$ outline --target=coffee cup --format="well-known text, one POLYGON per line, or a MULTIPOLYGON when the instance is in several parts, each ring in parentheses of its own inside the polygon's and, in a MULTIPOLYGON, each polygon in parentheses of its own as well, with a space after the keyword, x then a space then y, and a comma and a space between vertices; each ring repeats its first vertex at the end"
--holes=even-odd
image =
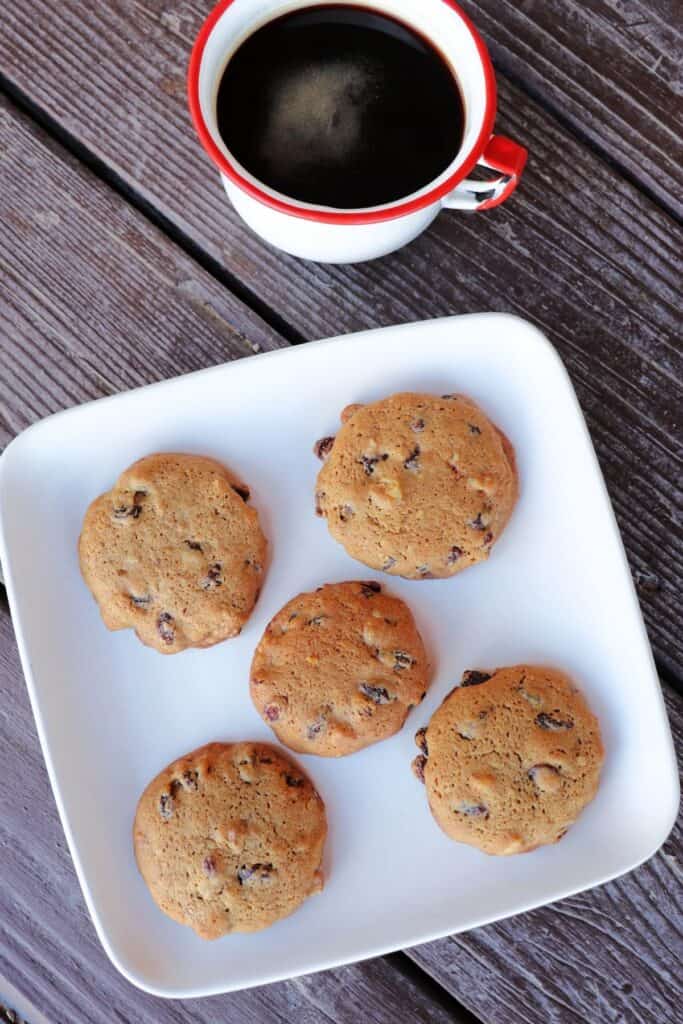
POLYGON ((472 22, 452 0, 346 0, 345 6, 368 9, 393 18, 433 43, 450 67, 460 88, 464 117, 462 140, 456 155, 439 176, 415 192, 381 205, 350 209, 305 202, 279 192, 251 174, 230 151, 219 130, 216 106, 219 85, 227 64, 246 39, 269 22, 290 12, 321 5, 319 0, 220 0, 205 22, 193 47, 188 76, 189 105, 193 121, 204 148, 219 170, 224 187, 236 211, 256 234, 272 245, 298 257, 324 263, 355 263, 387 255, 413 240, 429 226, 442 209, 472 212, 491 209, 504 201, 516 190, 528 153, 520 144, 492 132, 496 114, 496 81, 487 49, 472 22), (495 172, 489 180, 476 180, 468 177, 477 166, 495 172))

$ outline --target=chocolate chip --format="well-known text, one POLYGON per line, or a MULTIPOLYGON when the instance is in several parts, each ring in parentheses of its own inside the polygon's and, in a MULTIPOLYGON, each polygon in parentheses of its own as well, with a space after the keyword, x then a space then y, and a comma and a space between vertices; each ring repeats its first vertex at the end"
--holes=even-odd
POLYGON ((222 576, 222 567, 221 563, 214 563, 209 568, 206 576, 200 582, 200 587, 204 590, 212 590, 223 585, 224 580, 222 576))
POLYGON ((425 423, 424 419, 420 418, 411 423, 411 430, 414 432, 420 432, 424 431, 425 427, 425 423))
POLYGON ((480 531, 486 530, 488 524, 484 521, 483 517, 483 513, 480 512, 474 519, 469 521, 468 524, 471 528, 480 531))
POLYGON ((301 788, 304 784, 305 780, 301 777, 286 773, 285 776, 286 786, 293 788, 301 788))
POLYGON ((182 774, 182 784, 186 790, 197 792, 198 788, 198 772, 195 770, 186 769, 182 774))
POLYGON ((462 674, 461 686, 464 687, 479 685, 487 681, 492 678, 492 674, 476 670, 467 670, 462 674))
POLYGON ((354 510, 352 506, 345 504, 339 508, 339 516, 342 522, 346 522, 350 520, 354 515, 354 510))
POLYGON ((325 717, 321 715, 313 722, 308 726, 307 733, 308 739, 312 740, 316 738, 325 730, 327 722, 325 717))
POLYGON ((328 617, 323 614, 312 617, 305 623, 309 626, 313 626, 317 627, 321 625, 323 621, 328 617))
POLYGON ((375 595, 381 592, 381 584, 375 581, 370 581, 361 583, 361 592, 364 597, 371 598, 375 595))
POLYGON ((488 808, 482 804, 476 804, 463 801, 455 810, 456 813, 464 814, 469 817, 474 817, 487 819, 489 816, 488 808))
POLYGON ((473 424, 469 423, 468 426, 471 433, 475 435, 480 435, 481 433, 481 429, 477 426, 473 424))
POLYGON ((372 685, 365 683, 361 683, 359 687, 360 692, 374 703, 378 705, 384 705, 393 702, 396 698, 390 695, 386 688, 372 685))
POLYGON ((326 496, 326 492, 317 491, 315 495, 315 514, 321 518, 324 514, 321 503, 326 496))
POLYGON ((148 607, 151 603, 152 599, 151 595, 147 594, 145 595, 130 595, 131 602, 135 607, 142 608, 148 607))
POLYGON ((412 452, 404 462, 403 465, 406 470, 413 471, 418 471, 420 466, 419 461, 420 449, 419 445, 416 445, 412 452))
POLYGON ((384 571, 388 571, 396 565, 397 560, 394 557, 388 556, 383 564, 382 568, 384 571))
POLYGON ((249 501, 250 495, 250 489, 246 485, 233 483, 231 486, 233 490, 245 503, 249 501))
POLYGON ((553 731, 562 731, 571 729, 575 726, 571 719, 561 719, 554 717, 550 714, 543 712, 536 716, 535 721, 538 726, 543 729, 553 731))
POLYGON ((462 549, 457 546, 453 546, 449 552, 447 560, 448 564, 454 564, 462 557, 463 553, 462 549))
POLYGON ((272 863, 263 864, 257 863, 252 865, 242 865, 238 868, 237 877, 240 885, 247 883, 252 884, 269 880, 274 869, 272 863))
POLYGON ((427 757, 423 755, 419 755, 411 762, 411 769, 418 780, 424 784, 425 780, 424 772, 427 762, 427 757))
POLYGON ((318 440, 314 446, 314 454, 320 459, 324 461, 329 455, 331 453, 335 440, 335 436, 327 436, 318 440))
POLYGON ((217 873, 217 868, 215 860, 213 856, 208 856, 204 858, 202 866, 205 874, 210 878, 215 877, 217 873))
POLYGON ((371 476, 374 472, 375 465, 381 461, 386 461, 390 457, 386 453, 379 456, 368 456, 364 455, 357 461, 363 465, 366 475, 371 476))
POLYGON ((185 542, 186 545, 189 549, 202 552, 202 547, 200 543, 192 540, 186 539, 185 542))
POLYGON ((411 668, 416 662, 407 652, 401 651, 393 651, 395 661, 393 668, 394 671, 400 671, 411 668))
POLYGON ((157 630, 162 640, 168 645, 174 644, 175 638, 175 627, 173 617, 167 612, 163 612, 158 616, 157 623, 157 630))
POLYGON ((425 726, 415 733, 415 743, 424 754, 424 755, 428 755, 428 749, 426 735, 427 730, 425 726))
POLYGON ((174 813, 174 801, 170 793, 162 793, 159 800, 159 811, 161 818, 167 821, 170 820, 174 813))

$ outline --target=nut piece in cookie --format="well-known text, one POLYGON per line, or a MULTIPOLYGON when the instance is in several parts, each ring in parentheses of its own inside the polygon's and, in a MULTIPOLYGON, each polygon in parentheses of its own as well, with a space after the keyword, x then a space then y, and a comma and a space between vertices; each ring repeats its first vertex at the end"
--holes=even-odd
POLYGON ((327 829, 324 803, 306 775, 284 753, 267 744, 246 742, 233 744, 211 743, 173 762, 150 782, 139 800, 134 823, 134 848, 138 867, 158 907, 172 919, 191 928, 202 938, 214 939, 231 932, 251 932, 263 929, 294 912, 307 897, 323 889, 321 864, 327 829))
POLYGON ((424 784, 433 817, 448 836, 492 854, 504 855, 524 852, 559 841, 596 793, 604 756, 599 723, 574 685, 562 672, 546 668, 522 665, 488 672, 473 670, 464 673, 461 684, 450 692, 427 726, 416 733, 416 743, 421 752, 413 762, 413 772, 424 784))
POLYGON ((341 414, 342 425, 336 436, 323 438, 314 449, 324 462, 316 482, 316 512, 325 518, 331 535, 357 560, 377 570, 413 579, 447 578, 487 558, 512 514, 519 493, 513 446, 474 401, 461 394, 438 395, 399 393, 372 404, 347 406, 341 414))
POLYGON ((262 585, 266 546, 255 509, 249 505, 250 489, 214 459, 191 455, 164 453, 143 457, 120 476, 113 489, 93 501, 85 516, 79 543, 80 566, 85 581, 96 600, 106 626, 113 630, 132 628, 143 643, 169 655, 191 647, 205 647, 237 635, 249 617, 262 585))
POLYGON ((406 603, 385 593, 377 581, 330 584, 291 599, 272 619, 256 649, 251 668, 251 696, 256 708, 281 742, 295 751, 329 757, 347 755, 396 733, 403 725, 410 710, 424 698, 431 677, 424 646, 406 603))

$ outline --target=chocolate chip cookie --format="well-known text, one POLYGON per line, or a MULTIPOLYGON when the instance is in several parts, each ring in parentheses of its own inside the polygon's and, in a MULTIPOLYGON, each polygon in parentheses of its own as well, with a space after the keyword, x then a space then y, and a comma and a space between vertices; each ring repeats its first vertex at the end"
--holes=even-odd
POLYGON ((267 744, 244 742, 231 744, 211 743, 173 762, 149 784, 139 800, 134 825, 134 846, 138 867, 157 905, 172 919, 191 928, 203 939, 214 939, 231 932, 257 932, 292 913, 309 896, 323 889, 321 863, 327 830, 324 803, 305 774, 282 753, 267 744))
POLYGON ((350 405, 342 414, 342 426, 336 437, 322 438, 315 446, 316 454, 326 461, 318 476, 316 488, 316 512, 326 518, 331 535, 345 547, 350 556, 375 569, 413 579, 448 577, 487 558, 511 516, 519 492, 513 446, 470 398, 456 394, 437 397, 428 394, 400 393, 369 405, 350 405))
POLYGON ((258 711, 282 742, 295 751, 330 757, 346 755, 392 735, 402 727, 411 708, 421 701, 429 684, 429 664, 410 610, 401 600, 383 593, 380 583, 373 581, 330 584, 291 599, 272 619, 255 652, 251 670, 251 696, 258 711))
POLYGON ((489 854, 522 853, 559 840, 596 794, 604 756, 599 723, 570 679, 559 671, 523 665, 489 671, 466 671, 461 684, 448 695, 427 726, 416 733, 416 742, 422 751, 413 763, 414 772, 425 784, 431 812, 444 832, 455 840, 475 846, 489 854))
POLYGON ((132 628, 143 643, 167 655, 192 647, 206 647, 238 634, 250 615, 261 588, 267 546, 255 510, 247 505, 250 490, 219 463, 210 458, 180 454, 155 454, 139 460, 120 476, 113 489, 93 501, 86 514, 79 543, 81 572, 97 603, 106 626, 113 630, 132 628))

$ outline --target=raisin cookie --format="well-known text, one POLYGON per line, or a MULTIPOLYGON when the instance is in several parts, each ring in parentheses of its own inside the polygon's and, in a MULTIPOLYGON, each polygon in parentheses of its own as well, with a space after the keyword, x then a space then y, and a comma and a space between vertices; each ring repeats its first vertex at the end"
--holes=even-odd
POLYGON ((211 743, 173 762, 148 785, 138 803, 133 833, 136 862, 156 904, 172 919, 191 928, 203 939, 214 939, 231 932, 252 932, 265 928, 294 911, 309 896, 323 889, 321 863, 327 830, 324 803, 305 774, 281 753, 267 744, 244 742, 231 744, 211 743))
POLYGON ((403 726, 410 709, 423 699, 429 683, 429 667, 424 647, 409 608, 400 600, 382 593, 381 584, 375 582, 330 584, 291 599, 272 619, 255 652, 251 670, 251 696, 258 711, 282 742, 295 751, 331 757, 347 755, 396 733, 403 726))
POLYGON ((330 534, 345 547, 350 556, 375 569, 413 579, 448 577, 487 558, 509 519, 519 493, 512 445, 471 399, 457 394, 439 397, 426 394, 400 393, 369 405, 349 405, 342 414, 342 426, 336 437, 323 438, 313 449, 326 462, 318 476, 316 491, 316 512, 326 518, 330 534))
POLYGON ((488 672, 466 671, 459 687, 451 691, 425 728, 416 733, 416 741, 423 753, 412 762, 415 774, 425 783, 431 812, 445 834, 458 841, 473 845, 487 853, 500 855, 524 852, 558 841, 596 794, 604 755, 599 723, 570 679, 557 670, 521 665, 488 672))
POLYGON ((206 647, 238 634, 250 615, 261 587, 266 545, 256 511, 248 506, 249 488, 235 479, 223 465, 209 458, 180 454, 155 454, 139 460, 120 476, 113 489, 93 501, 86 514, 79 543, 81 572, 97 603, 106 626, 113 630, 132 628, 143 643, 169 655, 190 647, 206 647))

